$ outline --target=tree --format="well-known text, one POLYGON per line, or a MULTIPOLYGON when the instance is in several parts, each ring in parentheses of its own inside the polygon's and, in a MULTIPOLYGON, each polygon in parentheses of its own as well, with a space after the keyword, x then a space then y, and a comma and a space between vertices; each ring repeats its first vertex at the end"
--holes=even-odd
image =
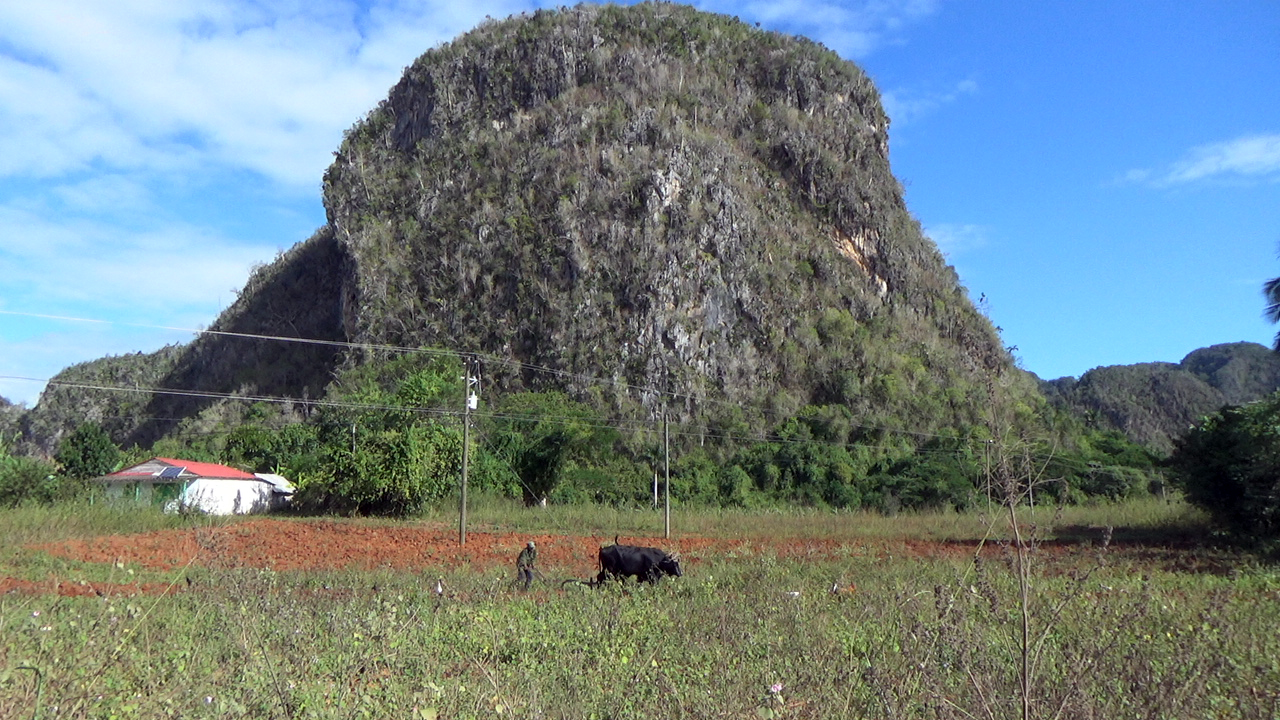
POLYGON ((1169 461, 1176 482, 1185 493, 1189 501, 1207 511, 1216 521, 1235 534, 1259 539, 1280 537, 1280 392, 1265 400, 1241 406, 1227 407, 1207 419, 1180 439, 1169 461))
POLYGON ((222 452, 222 462, 244 464, 256 472, 271 472, 275 470, 274 464, 276 439, 276 434, 263 426, 255 424, 246 424, 238 427, 231 431, 222 452))
POLYGON ((315 435, 298 431, 280 435, 270 449, 282 464, 294 463, 299 474, 299 502, 303 505, 360 513, 404 515, 417 511, 424 503, 445 497, 455 487, 462 458, 461 427, 446 414, 462 403, 461 364, 452 357, 411 356, 356 368, 340 379, 334 396, 341 404, 324 408, 317 414, 315 435))
POLYGON ((74 479, 82 480, 107 474, 115 470, 120 458, 120 451, 103 428, 96 423, 82 423, 73 433, 64 439, 55 458, 62 467, 64 474, 74 479))
MULTIPOLYGON (((1264 315, 1270 322, 1275 323, 1280 322, 1280 277, 1269 280, 1263 285, 1263 293, 1267 303, 1264 315)), ((1280 333, 1278 333, 1274 341, 1274 349, 1280 353, 1280 333)))
POLYGON ((490 435, 498 455, 504 459, 519 478, 525 503, 534 504, 549 496, 561 481, 566 464, 575 459, 586 461, 592 452, 602 454, 611 451, 617 439, 617 432, 603 426, 595 412, 589 407, 557 392, 524 392, 504 398, 490 435))
POLYGON ((51 503, 70 494, 69 483, 60 482, 55 474, 53 465, 37 458, 11 456, 0 448, 0 507, 14 507, 26 502, 51 503))

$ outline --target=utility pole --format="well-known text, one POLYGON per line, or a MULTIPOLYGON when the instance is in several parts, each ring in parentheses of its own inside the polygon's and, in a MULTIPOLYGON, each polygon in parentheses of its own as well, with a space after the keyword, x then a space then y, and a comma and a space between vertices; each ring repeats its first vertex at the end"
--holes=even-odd
POLYGON ((664 472, 665 476, 664 487, 664 537, 669 539, 671 535, 670 522, 670 467, 669 444, 669 426, 667 414, 664 412, 663 418, 664 436, 664 472))
POLYGON ((469 462, 469 434, 470 412, 478 406, 478 396, 472 392, 472 383, 478 383, 478 378, 472 377, 472 361, 469 356, 464 358, 464 399, 463 422, 463 447, 459 513, 459 545, 465 545, 466 539, 468 470, 469 462))

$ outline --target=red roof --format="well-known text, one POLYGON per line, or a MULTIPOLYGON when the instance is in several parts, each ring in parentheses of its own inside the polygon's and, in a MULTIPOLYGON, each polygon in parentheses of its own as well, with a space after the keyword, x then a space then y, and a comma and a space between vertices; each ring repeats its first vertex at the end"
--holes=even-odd
POLYGON ((205 477, 245 479, 256 479, 256 476, 251 473, 243 471, 223 465, 212 463, 197 462, 177 459, 159 458, 156 459, 174 466, 184 466, 190 472, 205 477))
POLYGON ((219 464, 158 457, 146 462, 106 475, 103 479, 118 479, 132 477, 155 477, 165 467, 181 467, 186 469, 179 479, 186 480, 197 478, 237 479, 256 480, 256 475, 219 464))

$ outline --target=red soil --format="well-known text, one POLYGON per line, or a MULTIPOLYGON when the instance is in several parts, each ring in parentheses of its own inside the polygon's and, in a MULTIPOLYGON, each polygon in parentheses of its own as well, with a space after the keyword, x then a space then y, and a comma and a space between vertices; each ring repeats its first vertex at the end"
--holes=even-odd
MULTIPOLYGON (((250 567, 278 570, 373 569, 384 568, 426 574, 445 574, 464 567, 480 570, 497 567, 514 569, 514 558, 529 539, 537 542, 539 568, 551 578, 592 577, 596 571, 598 548, 613 541, 613 537, 540 534, 468 532, 466 545, 458 545, 457 530, 440 524, 375 525, 340 521, 306 521, 259 518, 222 527, 173 530, 57 542, 35 548, 61 557, 84 562, 136 566, 166 571, 192 566, 219 568, 250 567)), ((806 539, 798 540, 776 539, 729 540, 689 537, 671 539, 622 537, 620 542, 656 546, 681 553, 686 568, 696 566, 706 557, 744 555, 770 555, 780 558, 804 560, 862 557, 965 557, 974 554, 975 543, 913 540, 858 542, 806 539)), ((160 593, 170 590, 165 583, 123 585, 50 580, 41 583, 0 577, 0 593, 18 591, 67 595, 160 593)), ((1066 549, 1065 544, 1045 543, 1038 552, 1054 555, 1066 549)), ((1001 552, 996 545, 986 545, 984 554, 1001 552)))

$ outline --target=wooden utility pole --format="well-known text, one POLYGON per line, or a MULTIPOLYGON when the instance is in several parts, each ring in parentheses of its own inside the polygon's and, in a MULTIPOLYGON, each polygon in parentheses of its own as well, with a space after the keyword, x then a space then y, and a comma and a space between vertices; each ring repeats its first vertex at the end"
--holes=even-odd
POLYGON ((669 426, 667 414, 665 412, 663 417, 664 425, 664 472, 665 476, 664 487, 664 537, 669 539, 671 535, 670 520, 670 468, 669 445, 669 426))
POLYGON ((459 545, 465 545, 466 539, 467 509, 467 496, 469 453, 469 423, 473 402, 471 389, 472 383, 472 374, 471 359, 467 356, 464 360, 464 397, 462 467, 460 491, 459 520, 459 545))

